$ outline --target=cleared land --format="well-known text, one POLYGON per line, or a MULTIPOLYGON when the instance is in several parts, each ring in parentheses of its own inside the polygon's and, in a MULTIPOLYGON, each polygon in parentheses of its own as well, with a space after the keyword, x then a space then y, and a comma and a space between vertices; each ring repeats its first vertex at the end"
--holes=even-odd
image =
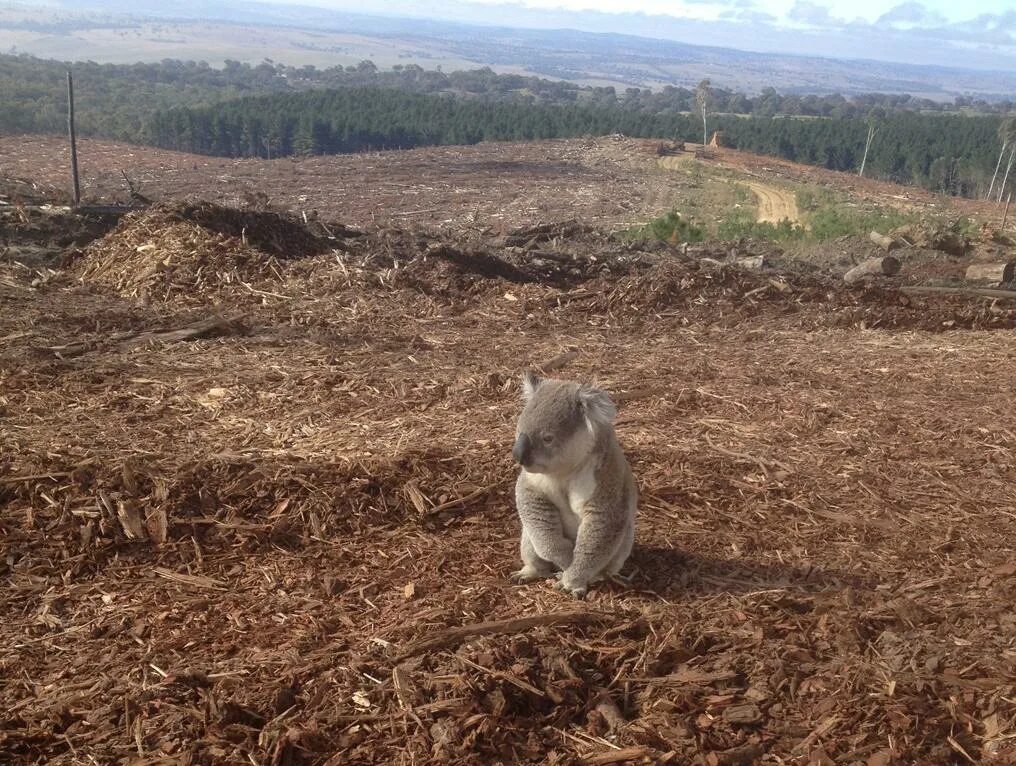
MULTIPOLYGON (((664 173, 647 174, 641 166, 652 166, 650 155, 638 156, 638 143, 618 138, 584 141, 550 141, 527 144, 487 144, 469 147, 443 147, 406 151, 271 161, 222 159, 149 149, 102 141, 82 140, 79 152, 85 198, 98 201, 127 200, 128 192, 120 171, 126 172, 145 194, 157 199, 209 198, 239 205, 263 195, 280 206, 299 211, 318 211, 324 218, 362 225, 388 222, 402 226, 418 224, 449 229, 494 229, 577 216, 590 225, 619 226, 651 217, 667 207, 670 182, 664 173)), ((68 188, 69 164, 65 139, 34 136, 0 138, 0 173, 34 180, 50 191, 68 188)))
MULTIPOLYGON (((1005 404, 1016 359, 1016 301, 908 295, 896 279, 850 287, 791 267, 753 273, 727 264, 730 246, 631 245, 585 222, 590 209, 612 223, 627 223, 617 190, 642 214, 674 174, 638 171, 618 160, 593 173, 560 164, 504 197, 505 231, 482 233, 466 224, 477 203, 496 209, 497 184, 476 184, 465 205, 452 195, 467 172, 434 164, 412 182, 435 196, 393 197, 382 224, 369 223, 375 201, 328 176, 284 194, 337 192, 346 216, 319 224, 205 205, 160 208, 114 223, 8 211, 3 222, 8 256, 0 260, 0 570, 4 579, 0 633, 0 760, 6 763, 760 763, 929 764, 1014 762, 1016 663, 1013 548, 1016 415, 1005 404), (606 584, 578 603, 543 584, 516 587, 505 579, 518 562, 510 456, 521 369, 549 364, 561 376, 597 379, 620 404, 619 432, 643 492, 630 587, 606 584), (439 207, 436 228, 411 227, 394 212, 439 207), (16 253, 24 246, 50 250, 49 268, 22 264, 16 253), (563 221, 534 227, 540 212, 511 195, 542 201, 563 221)), ((174 187, 214 197, 216 169, 186 170, 181 160, 174 187)), ((419 154, 327 161, 381 164, 397 179, 419 154)))
MULTIPOLYGON (((832 190, 858 203, 870 203, 928 215, 970 216, 998 226, 1003 210, 994 204, 940 196, 921 190, 723 148, 712 149, 712 160, 695 161, 692 143, 682 156, 658 158, 653 153, 659 142, 634 140, 618 136, 588 140, 552 140, 520 144, 492 143, 462 147, 437 147, 395 152, 285 159, 272 161, 214 158, 89 139, 78 141, 84 198, 95 201, 127 201, 128 193, 120 171, 126 172, 153 199, 211 198, 238 205, 263 197, 282 207, 300 211, 317 211, 324 217, 362 225, 384 222, 477 231, 576 217, 597 226, 620 227, 645 220, 698 197, 697 189, 679 177, 697 166, 707 173, 722 173, 724 178, 769 186, 797 185, 832 190)), ((69 158, 65 138, 34 136, 0 136, 0 174, 32 180, 46 196, 65 196, 69 185, 69 158)))

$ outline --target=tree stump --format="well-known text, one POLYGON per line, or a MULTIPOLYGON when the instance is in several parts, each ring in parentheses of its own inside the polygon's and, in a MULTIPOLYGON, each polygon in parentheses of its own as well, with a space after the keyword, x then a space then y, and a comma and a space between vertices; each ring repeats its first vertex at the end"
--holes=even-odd
POLYGON ((846 272, 843 278, 847 284, 852 284, 871 276, 892 276, 899 273, 901 265, 899 260, 891 256, 883 256, 866 260, 846 272))

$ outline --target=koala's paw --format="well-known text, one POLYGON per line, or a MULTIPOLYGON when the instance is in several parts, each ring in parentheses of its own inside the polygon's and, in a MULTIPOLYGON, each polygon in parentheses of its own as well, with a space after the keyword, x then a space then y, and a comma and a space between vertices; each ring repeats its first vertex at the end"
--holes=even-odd
POLYGON ((553 588, 569 594, 580 600, 585 599, 588 589, 587 584, 583 583, 578 583, 567 577, 565 573, 558 573, 553 588))
POLYGON ((526 565, 522 569, 512 572, 508 579, 519 584, 523 584, 532 582, 550 577, 551 573, 541 571, 535 568, 526 565))

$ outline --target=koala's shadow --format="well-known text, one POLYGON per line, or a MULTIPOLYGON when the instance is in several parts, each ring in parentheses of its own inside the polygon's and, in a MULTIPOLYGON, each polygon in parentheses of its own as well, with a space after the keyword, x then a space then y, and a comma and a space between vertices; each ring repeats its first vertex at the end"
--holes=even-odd
POLYGON ((874 584, 858 576, 811 566, 799 566, 775 563, 765 563, 746 558, 721 558, 669 547, 636 545, 622 575, 631 577, 632 587, 651 591, 665 598, 696 594, 722 593, 737 594, 771 590, 805 593, 829 592, 842 590, 847 587, 857 590, 872 588, 874 584))

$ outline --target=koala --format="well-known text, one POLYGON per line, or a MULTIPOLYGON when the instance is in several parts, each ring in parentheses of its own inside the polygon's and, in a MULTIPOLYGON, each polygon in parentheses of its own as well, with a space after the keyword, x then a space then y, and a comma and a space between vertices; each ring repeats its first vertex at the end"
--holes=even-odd
POLYGON ((523 567, 511 576, 517 582, 528 582, 557 575, 556 588, 583 599, 591 582, 619 574, 633 547, 638 493, 636 481, 614 431, 616 409, 607 392, 586 384, 539 377, 528 371, 522 378, 524 407, 518 422, 513 457, 522 468, 516 483, 516 506, 522 525, 520 549, 523 567))

